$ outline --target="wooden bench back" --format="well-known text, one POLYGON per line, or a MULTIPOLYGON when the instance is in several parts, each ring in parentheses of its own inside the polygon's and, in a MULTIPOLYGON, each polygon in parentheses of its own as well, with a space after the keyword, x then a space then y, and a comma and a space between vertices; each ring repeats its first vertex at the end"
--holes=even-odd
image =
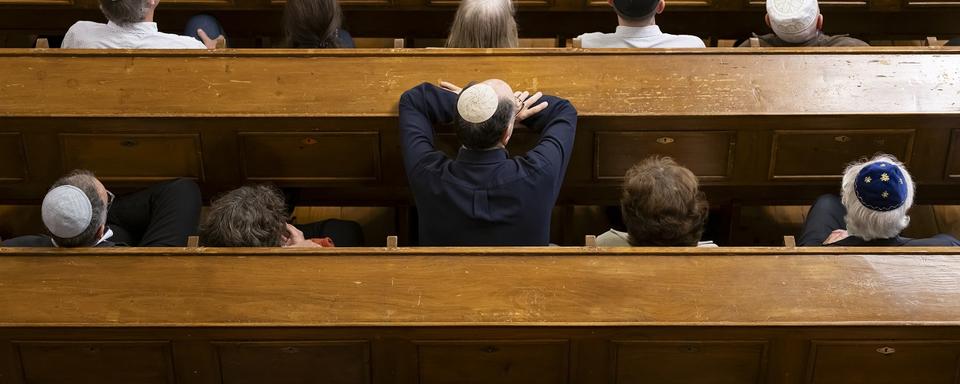
MULTIPOLYGON (((37 200, 56 177, 73 168, 90 168, 113 187, 138 186, 174 177, 195 178, 209 196, 245 182, 274 182, 283 186, 308 188, 307 199, 338 205, 363 204, 386 205, 408 202, 396 131, 397 100, 403 91, 421 82, 451 81, 457 83, 501 77, 518 89, 538 90, 570 99, 580 114, 576 143, 561 200, 570 203, 615 203, 624 170, 649 154, 670 155, 699 175, 713 200, 809 202, 820 193, 836 191, 841 171, 848 162, 882 151, 906 161, 920 186, 920 201, 954 202, 960 174, 960 133, 955 95, 960 91, 960 83, 943 80, 955 77, 960 55, 949 49, 803 49, 699 50, 332 50, 328 51, 228 50, 221 53, 161 51, 0 51, 4 88, 0 101, 0 200, 37 200), (469 74, 454 68, 472 68, 469 74)), ((518 129, 509 148, 516 155, 536 144, 536 133, 518 129)), ((452 154, 459 148, 452 130, 440 128, 437 147, 452 154)))
POLYGON ((955 379, 960 351, 960 252, 954 248, 724 248, 712 249, 678 248, 598 249, 554 248, 433 248, 298 250, 272 249, 93 249, 67 251, 52 249, 0 249, 0 373, 6 382, 221 382, 225 383, 318 381, 343 383, 458 382, 467 377, 478 382, 535 383, 658 382, 703 382, 720 377, 735 383, 905 382, 948 383, 955 379))

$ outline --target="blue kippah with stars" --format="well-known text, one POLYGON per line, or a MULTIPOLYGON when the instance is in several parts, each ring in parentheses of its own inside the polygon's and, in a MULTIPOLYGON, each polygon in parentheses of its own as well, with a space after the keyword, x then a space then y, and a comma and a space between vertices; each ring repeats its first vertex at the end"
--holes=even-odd
POLYGON ((907 200, 908 186, 900 168, 888 162, 881 161, 865 165, 858 174, 855 186, 855 190, 858 200, 869 209, 877 211, 889 211, 899 208, 907 200))

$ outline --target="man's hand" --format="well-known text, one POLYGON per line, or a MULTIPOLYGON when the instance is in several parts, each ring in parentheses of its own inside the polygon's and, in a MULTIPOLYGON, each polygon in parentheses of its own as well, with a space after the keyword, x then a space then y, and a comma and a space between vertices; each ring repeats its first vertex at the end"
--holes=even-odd
POLYGON ((840 241, 850 236, 847 231, 843 229, 838 229, 833 231, 823 243, 823 245, 828 245, 840 241))
POLYGON ((197 33, 203 43, 207 49, 216 49, 220 45, 225 46, 225 37, 221 35, 215 39, 211 39, 202 29, 197 29, 197 33))
POLYGON ((462 88, 451 83, 443 81, 440 81, 439 84, 440 88, 451 92, 455 94, 459 95, 462 90, 462 88))
POLYGON ((527 118, 536 114, 547 108, 548 104, 547 102, 536 104, 543 95, 541 92, 537 92, 531 96, 528 91, 518 91, 513 93, 520 107, 515 119, 515 123, 521 122, 527 118))
POLYGON ((302 232, 291 224, 287 223, 286 228, 288 236, 282 238, 281 245, 284 247, 291 247, 295 246, 300 243, 306 241, 302 232))

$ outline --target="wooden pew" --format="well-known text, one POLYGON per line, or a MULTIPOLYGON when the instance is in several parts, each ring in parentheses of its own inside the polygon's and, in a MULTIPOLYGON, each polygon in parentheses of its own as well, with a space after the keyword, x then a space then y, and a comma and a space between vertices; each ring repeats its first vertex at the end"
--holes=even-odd
POLYGON ((430 248, 299 250, 267 249, 0 249, 0 378, 5 383, 291 383, 314 382, 337 383, 636 383, 955 383, 960 356, 960 252, 954 248, 718 248, 553 248, 430 248))
MULTIPOLYGON (((825 33, 834 34, 849 34, 864 40, 922 39, 927 36, 960 36, 955 0, 833 0, 820 2, 827 21, 825 33)), ((410 39, 446 37, 458 0, 343 0, 346 27, 354 36, 396 36, 410 39)), ((258 37, 280 42, 282 1, 268 0, 173 0, 164 2, 158 11, 158 19, 164 32, 181 33, 189 17, 201 12, 212 13, 221 19, 234 47, 254 47, 258 37)), ((763 21, 764 2, 756 0, 669 0, 665 16, 657 22, 667 32, 709 37, 716 39, 744 39, 755 33, 766 33, 770 31, 763 21)), ((522 0, 517 2, 517 19, 522 36, 531 38, 559 36, 561 41, 589 32, 612 31, 616 25, 616 17, 605 0, 522 0)), ((104 20, 96 0, 0 0, 0 47, 24 47, 27 42, 21 38, 3 39, 5 34, 28 34, 61 35, 77 20, 104 20)))
MULTIPOLYGON (((608 204, 617 202, 620 179, 629 166, 652 153, 672 156, 699 175, 710 198, 716 202, 811 202, 818 194, 837 191, 840 172, 849 161, 884 151, 905 160, 919 184, 919 201, 949 203, 960 199, 960 135, 956 99, 960 84, 955 79, 960 55, 949 49, 717 49, 707 50, 304 50, 227 50, 223 52, 18 50, 0 51, 3 90, 0 94, 0 202, 37 202, 54 178, 73 168, 90 168, 112 188, 134 187, 177 176, 198 179, 208 197, 246 182, 271 182, 304 189, 303 200, 336 205, 407 205, 410 200, 401 164, 396 127, 397 102, 402 92, 420 82, 445 80, 459 83, 499 76, 518 89, 538 90, 570 99, 581 114, 575 146, 560 203, 608 204)), ((522 128, 516 131, 509 149, 518 154, 535 144, 537 135, 522 128)), ((451 129, 439 127, 437 146, 452 154, 459 147, 451 129)))

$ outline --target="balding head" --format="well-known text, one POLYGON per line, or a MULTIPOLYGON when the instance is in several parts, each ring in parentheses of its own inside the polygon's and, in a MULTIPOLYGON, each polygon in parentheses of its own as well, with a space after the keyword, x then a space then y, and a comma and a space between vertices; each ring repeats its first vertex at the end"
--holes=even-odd
POLYGON ((520 106, 510 86, 502 80, 496 79, 489 79, 480 83, 469 85, 461 91, 457 101, 457 136, 463 146, 469 149, 480 150, 490 149, 507 143, 512 133, 514 118, 520 106))

